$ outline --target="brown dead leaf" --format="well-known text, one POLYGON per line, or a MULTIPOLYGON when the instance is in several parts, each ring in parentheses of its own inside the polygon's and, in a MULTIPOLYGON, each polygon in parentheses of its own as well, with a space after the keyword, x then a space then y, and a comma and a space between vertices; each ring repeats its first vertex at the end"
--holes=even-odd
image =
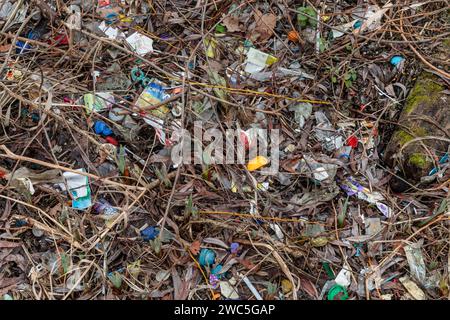
POLYGON ((6 52, 10 50, 11 46, 11 44, 7 44, 5 45, 1 45, 0 48, 0 52, 6 52))
POLYGON ((219 62, 213 59, 208 59, 208 62, 205 64, 200 66, 200 68, 201 68, 207 72, 209 71, 214 72, 221 72, 224 68, 225 63, 222 61, 223 62, 219 62))
POLYGON ((300 162, 301 158, 300 156, 296 156, 296 157, 282 161, 281 166, 281 167, 287 171, 292 173, 296 173, 296 169, 298 166, 300 162))
POLYGON ((238 17, 229 15, 231 16, 229 16, 225 17, 222 22, 222 24, 226 27, 228 32, 240 32, 241 30, 241 28, 239 24, 239 20, 238 17))
POLYGON ((177 300, 184 300, 188 298, 189 292, 190 282, 188 281, 182 281, 175 267, 172 270, 172 275, 174 291, 174 299, 177 300))
POLYGON ((190 248, 189 248, 191 252, 193 255, 197 255, 199 253, 200 249, 200 241, 197 240, 195 241, 191 244, 190 248))
POLYGON ((20 245, 20 243, 11 242, 7 241, 0 241, 0 248, 12 248, 19 247, 20 245))
POLYGON ((10 286, 14 286, 22 282, 23 281, 23 277, 17 277, 13 278, 4 278, 0 279, 0 288, 8 287, 10 286))
POLYGON ((244 259, 240 259, 240 263, 247 269, 250 270, 252 269, 256 272, 258 268, 256 268, 255 267, 255 266, 250 260, 244 259), (254 269, 252 268, 255 268, 256 269, 254 269))
POLYGON ((316 288, 313 283, 309 280, 305 278, 301 278, 301 289, 305 291, 309 296, 315 299, 319 298, 318 297, 318 293, 316 288))
POLYGON ((259 10, 255 10, 254 16, 256 23, 252 36, 256 41, 259 37, 259 41, 265 41, 267 40, 273 35, 276 24, 277 17, 273 14, 271 13, 262 15, 260 11, 259 10))

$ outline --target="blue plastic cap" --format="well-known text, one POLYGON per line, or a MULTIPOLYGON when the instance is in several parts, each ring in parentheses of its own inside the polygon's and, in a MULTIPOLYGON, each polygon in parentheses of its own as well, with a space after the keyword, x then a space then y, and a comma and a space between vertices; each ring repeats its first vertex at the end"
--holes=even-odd
POLYGON ((113 134, 112 130, 110 129, 106 123, 100 120, 97 120, 94 124, 94 130, 96 134, 105 136, 109 136, 113 134))
POLYGON ((155 228, 157 227, 150 226, 141 231, 141 235, 144 241, 148 241, 153 240, 157 237, 159 233, 159 229, 155 228))
POLYGON ((395 66, 396 66, 404 60, 405 59, 401 56, 393 56, 390 61, 391 64, 395 66))

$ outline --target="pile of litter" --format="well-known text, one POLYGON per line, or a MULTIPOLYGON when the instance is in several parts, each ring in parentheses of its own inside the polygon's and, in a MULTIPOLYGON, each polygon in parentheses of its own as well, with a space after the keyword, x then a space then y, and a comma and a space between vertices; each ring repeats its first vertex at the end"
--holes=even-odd
POLYGON ((368 2, 336 1, 254 1, 4 0, 0 2, 0 299, 122 299, 341 300, 450 299, 449 166, 450 139, 449 66, 448 8, 445 1, 368 2))

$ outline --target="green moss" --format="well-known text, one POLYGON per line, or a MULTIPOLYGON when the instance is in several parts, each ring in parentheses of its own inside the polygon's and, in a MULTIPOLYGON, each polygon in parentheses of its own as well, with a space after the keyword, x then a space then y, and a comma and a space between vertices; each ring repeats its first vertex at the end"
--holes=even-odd
POLYGON ((426 168, 429 164, 430 163, 425 155, 420 153, 414 153, 410 155, 408 160, 410 164, 414 165, 417 167, 422 168, 426 168))
POLYGON ((432 80, 429 76, 424 76, 419 79, 411 91, 407 99, 404 111, 408 114, 415 110, 417 106, 423 103, 432 103, 436 101, 439 97, 438 93, 445 89, 440 85, 432 80))
POLYGON ((450 38, 446 38, 443 42, 444 49, 450 49, 450 38))
POLYGON ((395 138, 399 141, 400 145, 401 146, 402 146, 413 139, 415 138, 410 134, 403 130, 400 130, 395 133, 396 137, 395 138))
POLYGON ((427 136, 428 134, 426 129, 421 127, 414 127, 409 130, 410 133, 404 130, 399 130, 395 132, 395 134, 394 139, 402 146, 404 145, 415 138, 427 136))
POLYGON ((423 137, 428 135, 426 134, 428 134, 426 129, 422 127, 416 127, 411 129, 412 132, 415 137, 423 137))

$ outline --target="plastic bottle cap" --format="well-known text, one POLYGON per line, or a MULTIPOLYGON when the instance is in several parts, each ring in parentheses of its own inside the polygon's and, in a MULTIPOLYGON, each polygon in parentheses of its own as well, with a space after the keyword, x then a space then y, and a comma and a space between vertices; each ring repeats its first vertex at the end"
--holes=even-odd
POLYGON ((95 133, 100 135, 107 136, 112 135, 113 132, 112 131, 107 125, 105 122, 98 120, 94 123, 94 129, 95 133))
POLYGON ((348 294, 347 290, 343 286, 335 284, 329 291, 327 296, 328 300, 336 300, 334 299, 338 294, 342 293, 343 294, 340 298, 340 300, 347 300, 348 298, 348 294))
POLYGON ((153 240, 157 237, 159 233, 159 229, 153 226, 150 226, 141 231, 141 236, 142 236, 144 241, 148 241, 153 240))
POLYGON ((391 64, 395 66, 396 66, 401 63, 404 59, 402 56, 393 56, 390 61, 391 64))

